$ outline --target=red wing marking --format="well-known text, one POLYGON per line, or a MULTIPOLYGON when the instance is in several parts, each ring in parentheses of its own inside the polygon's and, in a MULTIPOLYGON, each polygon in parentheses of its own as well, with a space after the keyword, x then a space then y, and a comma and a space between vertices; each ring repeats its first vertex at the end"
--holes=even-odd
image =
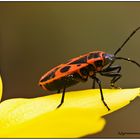
POLYGON ((49 83, 53 82, 53 81, 63 77, 67 75, 73 74, 75 72, 84 67, 88 66, 88 64, 86 63, 82 64, 81 63, 78 67, 77 64, 70 64, 72 65, 63 64, 63 67, 61 64, 61 66, 55 73, 55 77, 52 78, 45 81, 43 81, 39 84, 44 84, 42 85, 49 83), (70 69, 67 71, 62 73, 61 70, 63 68, 67 66, 70 66, 70 69))
POLYGON ((82 68, 88 66, 88 64, 93 64, 94 66, 94 61, 98 60, 98 59, 100 60, 101 58, 96 58, 89 60, 88 59, 88 55, 92 53, 94 54, 95 53, 99 53, 100 57, 102 53, 101 51, 94 51, 96 52, 91 52, 80 56, 69 60, 66 64, 61 64, 55 67, 42 76, 39 83, 42 85, 45 84, 52 82, 53 82, 53 81, 68 75, 72 74, 82 68))

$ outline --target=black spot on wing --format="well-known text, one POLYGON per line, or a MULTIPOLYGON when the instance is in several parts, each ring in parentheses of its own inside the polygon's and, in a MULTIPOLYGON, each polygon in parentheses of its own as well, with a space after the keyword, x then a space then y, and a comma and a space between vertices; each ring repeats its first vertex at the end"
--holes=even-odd
POLYGON ((62 68, 61 67, 60 72, 62 72, 63 73, 68 71, 69 70, 71 66, 66 66, 62 68))
POLYGON ((87 56, 83 56, 85 57, 79 58, 79 59, 74 61, 68 64, 76 64, 87 63, 87 56))
POLYGON ((93 53, 89 54, 88 59, 97 58, 101 57, 99 56, 101 55, 97 52, 98 53, 93 53))
POLYGON ((55 77, 55 72, 60 68, 58 67, 51 72, 45 77, 39 82, 43 82, 46 81, 55 77))

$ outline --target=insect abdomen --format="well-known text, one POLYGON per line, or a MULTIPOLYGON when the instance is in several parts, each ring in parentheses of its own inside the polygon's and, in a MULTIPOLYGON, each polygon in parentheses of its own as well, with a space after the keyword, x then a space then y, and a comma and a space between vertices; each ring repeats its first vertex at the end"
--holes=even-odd
POLYGON ((81 77, 78 73, 74 73, 74 74, 69 75, 61 78, 53 81, 49 83, 44 84, 43 87, 44 85, 46 89, 51 91, 60 90, 58 89, 63 89, 65 85, 66 88, 76 84, 80 82, 81 81, 81 77))

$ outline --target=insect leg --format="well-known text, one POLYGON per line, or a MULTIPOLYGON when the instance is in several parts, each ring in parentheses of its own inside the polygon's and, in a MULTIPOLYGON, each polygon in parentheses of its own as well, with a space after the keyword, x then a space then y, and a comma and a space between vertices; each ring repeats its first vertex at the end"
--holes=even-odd
POLYGON ((57 93, 61 93, 59 92, 62 90, 58 89, 57 93))
POLYGON ((109 67, 101 72, 100 73, 102 76, 113 77, 113 78, 110 83, 111 87, 116 88, 118 88, 113 84, 116 84, 114 83, 120 79, 122 75, 119 73, 121 69, 121 66, 112 66, 110 67, 109 67), (115 72, 113 72, 114 70, 115 72), (116 70, 117 71, 115 71, 115 70, 116 70))
POLYGON ((113 77, 113 78, 110 83, 111 87, 114 88, 119 88, 115 86, 115 82, 119 80, 122 76, 120 73, 114 72, 109 72, 107 73, 100 73, 102 76, 113 77))
POLYGON ((110 87, 117 88, 115 85, 115 82, 119 80, 122 76, 123 75, 119 74, 115 76, 114 76, 112 80, 111 81, 110 85, 112 86, 110 87))
POLYGON ((62 95, 61 101, 59 105, 56 107, 58 108, 63 104, 65 95, 65 89, 67 88, 64 87, 62 95))
MULTIPOLYGON (((96 80, 93 78, 91 79, 93 79, 92 88, 93 89, 95 89, 96 80)), ((93 76, 96 77, 96 74, 93 76)))
POLYGON ((93 79, 92 89, 95 89, 95 79, 93 79))
POLYGON ((119 65, 115 65, 117 66, 113 66, 107 67, 107 68, 102 70, 101 72, 107 72, 113 71, 117 70, 115 71, 120 72, 121 68, 121 66, 119 65))
POLYGON ((110 109, 104 100, 104 98, 102 90, 101 82, 97 77, 93 77, 96 81, 99 87, 101 96, 101 99, 103 103, 106 107, 108 110, 109 112, 110 109))

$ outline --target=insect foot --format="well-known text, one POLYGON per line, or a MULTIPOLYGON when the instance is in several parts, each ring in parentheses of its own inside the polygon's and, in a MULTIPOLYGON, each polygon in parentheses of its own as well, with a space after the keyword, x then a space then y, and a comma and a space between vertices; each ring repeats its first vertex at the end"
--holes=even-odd
POLYGON ((123 89, 121 87, 115 86, 114 82, 113 84, 112 82, 110 85, 112 89, 123 89))

